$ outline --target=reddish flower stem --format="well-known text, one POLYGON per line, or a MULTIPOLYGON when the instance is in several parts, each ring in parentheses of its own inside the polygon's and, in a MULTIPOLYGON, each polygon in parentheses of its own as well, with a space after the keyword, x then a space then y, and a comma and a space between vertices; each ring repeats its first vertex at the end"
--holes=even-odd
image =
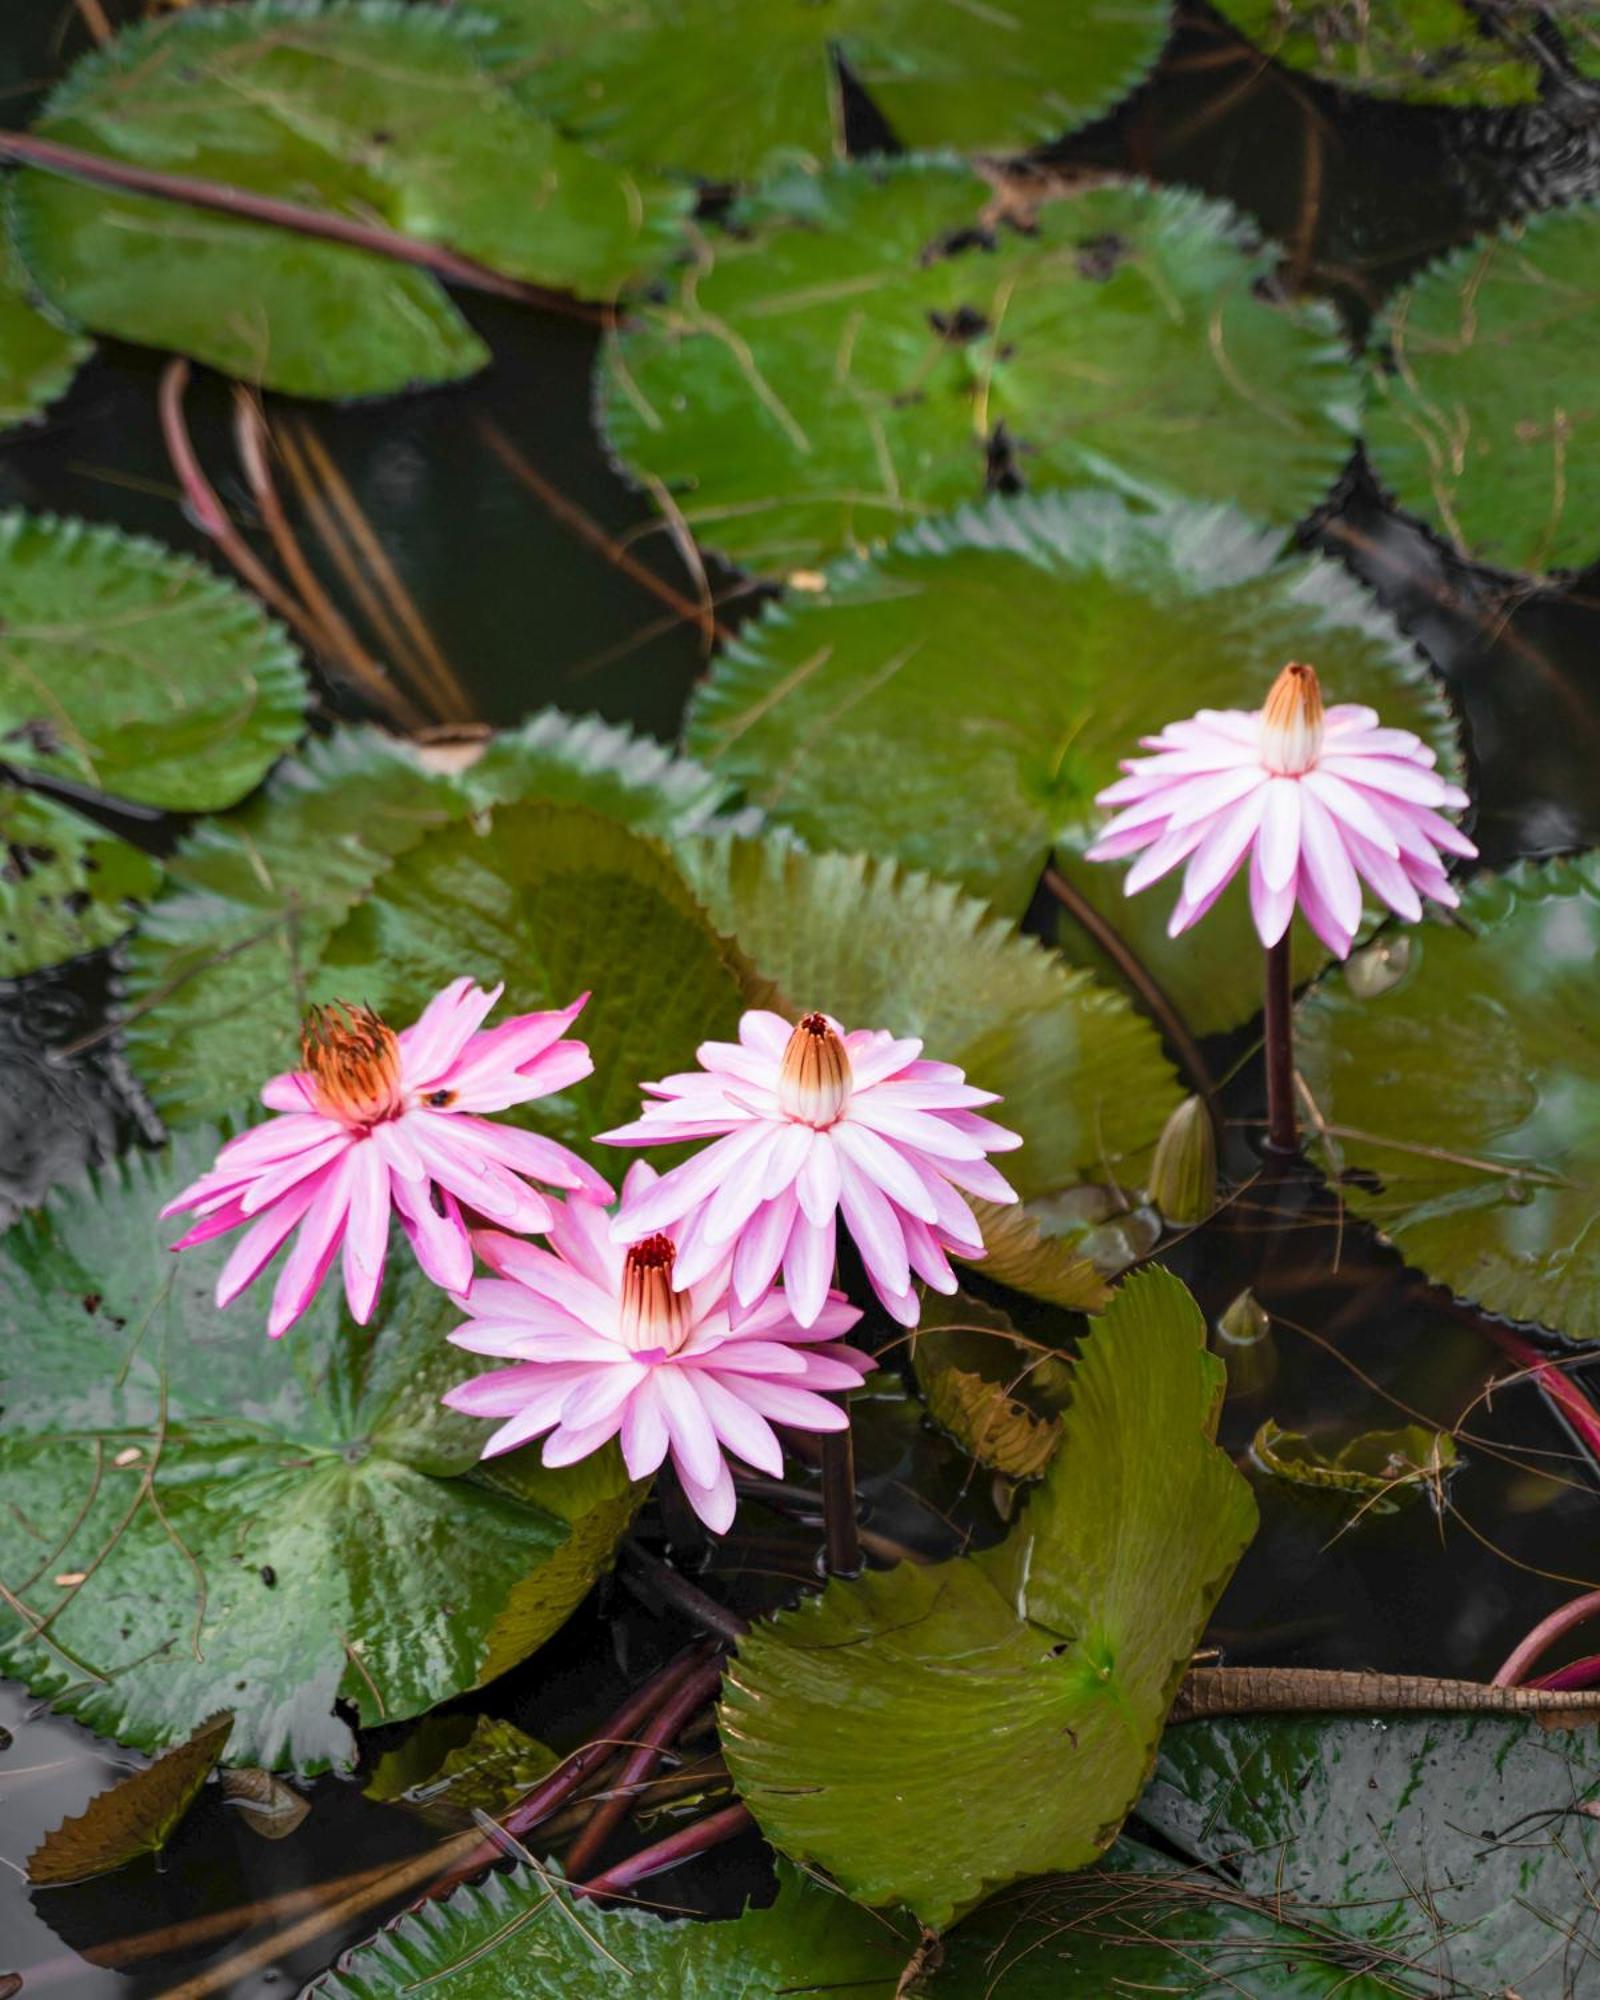
MULTIPOLYGON (((1510 1654, 1494 1677, 1493 1684, 1502 1687, 1514 1687, 1524 1682, 1530 1669, 1559 1638, 1600 1613, 1600 1591, 1591 1591, 1572 1600, 1539 1622, 1510 1654)), ((1553 1676, 1538 1685, 1570 1685, 1553 1676)))
POLYGON ((1296 1114, 1292 1029, 1293 979, 1289 932, 1276 944, 1267 948, 1265 956, 1264 1048, 1267 1106, 1267 1152, 1290 1157, 1299 1151, 1296 1114))
POLYGON ((755 1828, 755 1821, 745 1806, 736 1803, 690 1825, 618 1863, 603 1874, 574 1887, 573 1894, 588 1897, 616 1895, 635 1884, 755 1828))
POLYGON ((677 1687, 642 1733, 639 1743, 626 1760, 613 1788, 594 1812, 565 1857, 565 1871, 569 1877, 582 1876, 593 1863, 612 1834, 632 1808, 638 1791, 647 1783, 665 1752, 694 1714, 717 1693, 721 1677, 721 1661, 713 1659, 697 1669, 677 1687))
POLYGON ((1588 1655, 1546 1675, 1538 1676, 1525 1684, 1532 1689, 1551 1691, 1579 1691, 1592 1689, 1600 1684, 1600 1655, 1588 1655))
POLYGON ((1493 1341, 1535 1379, 1543 1395, 1565 1419, 1588 1452, 1596 1468, 1600 1470, 1600 1414, 1583 1391, 1558 1364, 1530 1342, 1481 1314, 1472 1314, 1470 1322, 1493 1341))

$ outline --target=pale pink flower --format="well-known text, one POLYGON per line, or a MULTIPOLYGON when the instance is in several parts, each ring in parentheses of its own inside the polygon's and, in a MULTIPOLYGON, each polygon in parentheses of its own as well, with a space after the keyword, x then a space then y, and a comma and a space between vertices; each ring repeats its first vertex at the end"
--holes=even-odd
POLYGON ((947 1294, 957 1289, 946 1251, 971 1259, 983 1255, 982 1233, 961 1191, 994 1203, 1012 1203, 1018 1196, 985 1155, 1021 1145, 1020 1137, 977 1112, 998 1097, 968 1085, 959 1067, 921 1058, 922 1041, 864 1029, 847 1033, 826 1014, 809 1013, 796 1026, 771 1011, 750 1010, 741 1019, 738 1044, 707 1042, 696 1051, 702 1068, 643 1086, 655 1099, 636 1122, 599 1136, 602 1144, 647 1145, 715 1137, 715 1143, 625 1203, 614 1232, 623 1241, 677 1224, 679 1231, 675 1284, 693 1284, 732 1248, 734 1296, 746 1305, 761 1296, 782 1268, 786 1296, 801 1326, 815 1322, 832 1281, 840 1212, 883 1306, 903 1325, 915 1326, 920 1311, 913 1276, 947 1294))
POLYGON ((1141 855, 1126 875, 1125 892, 1133 895, 1186 862, 1183 885, 1167 929, 1174 937, 1206 914, 1249 856, 1251 908, 1260 938, 1269 948, 1284 936, 1297 905, 1323 943, 1342 959, 1363 919, 1363 880, 1390 909, 1411 922, 1420 918, 1422 896, 1452 908, 1460 899, 1445 874, 1445 854, 1473 857, 1477 848, 1441 811, 1467 806, 1468 794, 1435 772, 1435 753, 1408 730, 1383 727, 1372 708, 1350 704, 1324 709, 1315 669, 1297 662, 1282 669, 1260 713, 1205 710, 1142 741, 1156 755, 1124 762, 1128 775, 1098 794, 1098 805, 1122 808, 1087 854, 1092 861, 1141 855))
POLYGON ((277 1278, 267 1325, 272 1337, 281 1335, 303 1314, 342 1247, 344 1290, 357 1323, 368 1322, 382 1283, 392 1206, 425 1273, 446 1291, 461 1292, 469 1284, 474 1263, 464 1207, 511 1229, 542 1232, 551 1224, 552 1207, 528 1180, 609 1201, 610 1186, 566 1147, 538 1134, 491 1122, 484 1116, 560 1091, 590 1074, 593 1064, 584 1042, 560 1038, 588 1000, 586 994, 562 1011, 525 1014, 479 1032, 502 992, 461 977, 434 998, 414 1025, 397 1034, 365 1006, 313 1008, 302 1037, 303 1070, 275 1076, 261 1091, 262 1102, 279 1115, 225 1143, 214 1166, 161 1212, 194 1211, 200 1219, 173 1247, 180 1251, 247 1224, 218 1278, 215 1302, 224 1308, 259 1275, 291 1234, 299 1232, 277 1278))
MULTIPOLYGON (((690 1288, 674 1288, 675 1242, 666 1231, 627 1246, 614 1242, 608 1212, 589 1201, 557 1204, 548 1250, 500 1232, 476 1231, 475 1248, 497 1276, 476 1278, 463 1302, 473 1318, 450 1337, 468 1351, 510 1359, 513 1365, 478 1376, 448 1392, 443 1400, 458 1411, 504 1420, 484 1447, 489 1457, 545 1435, 544 1464, 561 1467, 585 1458, 617 1435, 630 1477, 645 1478, 669 1455, 692 1507, 713 1532, 726 1532, 736 1509, 728 1455, 776 1477, 783 1471, 782 1451, 772 1423, 812 1432, 844 1430, 848 1416, 827 1394, 854 1388, 876 1363, 837 1342, 861 1316, 838 1292, 828 1293, 808 1329, 798 1325, 781 1290, 743 1307, 729 1293, 732 1248, 690 1288)), ((652 1168, 636 1162, 625 1183, 625 1198, 639 1198, 657 1182, 652 1168)))

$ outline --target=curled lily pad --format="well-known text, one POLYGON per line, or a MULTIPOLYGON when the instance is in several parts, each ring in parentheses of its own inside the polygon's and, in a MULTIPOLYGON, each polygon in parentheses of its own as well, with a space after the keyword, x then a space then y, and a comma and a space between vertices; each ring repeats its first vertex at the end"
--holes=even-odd
MULTIPOLYGON (((515 94, 491 23, 470 14, 370 0, 256 0, 244 6, 196 9, 125 32, 79 64, 47 105, 39 135, 113 160, 235 187, 388 227, 538 284, 609 299, 671 249, 690 197, 602 160, 565 138, 515 94)), ((28 168, 12 194, 15 234, 31 278, 54 308, 95 330, 183 352, 265 387, 311 396, 371 395, 472 374, 489 354, 431 275, 378 254, 154 197, 112 191, 28 168)))
POLYGON ((1366 1432, 1335 1447, 1322 1446, 1312 1437, 1286 1430, 1270 1419, 1259 1428, 1250 1446, 1253 1459, 1267 1472, 1284 1482, 1315 1492, 1355 1497, 1367 1512, 1390 1513, 1407 1498, 1429 1488, 1436 1490, 1457 1461, 1456 1444, 1451 1435, 1414 1424, 1392 1429, 1366 1432))
POLYGON ((0 427, 9 427, 39 414, 68 389, 92 344, 41 311, 30 294, 9 236, 0 235, 0 427))
POLYGON ((188 1739, 92 1799, 83 1813, 68 1819, 51 1831, 28 1858, 28 1879, 37 1887, 79 1882, 117 1869, 144 1853, 159 1852, 183 1820, 224 1751, 233 1726, 233 1715, 224 1712, 202 1723, 188 1739))
POLYGON ((1208 1613, 1256 1525, 1249 1489, 1212 1441, 1222 1368, 1204 1352, 1204 1323, 1185 1289, 1165 1271, 1130 1278, 1082 1345, 1059 1450, 1004 1543, 981 1556, 833 1581, 820 1596, 751 1630, 727 1674, 721 1720, 725 1756, 746 1802, 780 1850, 823 1866, 859 1901, 905 1905, 937 1929, 992 1890, 1022 1876, 1087 1865, 1108 1847, 1149 1772, 1167 1709, 1208 1613))
POLYGON ((198 1713, 227 1700, 237 1717, 228 1753, 243 1764, 314 1767, 351 1762, 355 1740, 336 1703, 366 1725, 408 1717, 470 1687, 531 1649, 563 1620, 604 1558, 579 1579, 545 1568, 579 1537, 578 1521, 470 1475, 481 1443, 473 1423, 439 1407, 439 1394, 471 1370, 444 1338, 460 1311, 399 1258, 372 1327, 356 1328, 328 1286, 286 1342, 268 1342, 248 1314, 218 1315, 212 1295, 224 1243, 170 1257, 156 1211, 213 1156, 218 1134, 201 1129, 161 1156, 133 1156, 87 1188, 64 1194, 0 1239, 0 1319, 29 1330, 0 1368, 0 1472, 9 1504, 0 1513, 0 1668, 91 1727, 145 1749, 180 1741, 198 1713))
POLYGON ((704 825, 728 791, 728 783, 670 755, 662 746, 591 718, 571 718, 551 709, 495 739, 466 769, 438 771, 412 748, 373 729, 350 729, 313 742, 276 772, 264 793, 237 814, 199 827, 169 861, 167 892, 150 909, 131 948, 125 988, 132 1063, 169 1123, 214 1118, 258 1089, 265 1076, 294 1063, 307 990, 330 937, 394 859, 428 834, 501 801, 527 797, 582 803, 639 827, 666 834, 704 825))
POLYGON ((1353 1210, 1379 1227, 1417 1268, 1453 1291, 1513 1319, 1541 1322, 1576 1339, 1600 1339, 1600 1250, 1594 1220, 1600 1209, 1600 1073, 1593 1056, 1593 1027, 1600 995, 1600 858, 1588 855, 1475 878, 1465 889, 1458 921, 1415 926, 1404 975, 1376 995, 1360 997, 1345 974, 1329 975, 1297 1010, 1297 1063, 1316 1107, 1313 1148, 1353 1210))
POLYGON ((1326 82, 1405 102, 1452 105, 1514 106, 1535 103, 1550 59, 1539 38, 1546 11, 1533 3, 1476 8, 1466 0, 1215 0, 1220 12, 1266 55, 1326 82))
POLYGON ((1234 212, 1186 191, 1110 182, 1079 185, 1013 220, 990 184, 955 162, 925 159, 791 176, 736 210, 729 230, 708 233, 670 300, 641 309, 610 341, 600 386, 601 415, 625 467, 670 489, 695 535, 749 568, 782 575, 881 539, 1013 479, 1032 489, 1109 486, 1138 497, 1225 500, 1286 527, 1320 501, 1348 458, 1357 422, 1356 378, 1327 308, 1274 302, 1267 295, 1275 259, 1234 212))
POLYGON ((839 0, 821 7, 803 0, 571 0, 490 0, 488 10, 522 33, 530 92, 563 126, 615 156, 645 166, 682 169, 714 180, 746 180, 787 158, 817 164, 845 154, 843 69, 870 97, 902 145, 1007 152, 1062 135, 1112 107, 1154 63, 1169 30, 1169 0, 1077 0, 1070 8, 1035 0, 931 11, 916 0, 839 0))
MULTIPOLYGON (((690 709, 689 747, 813 845, 860 847, 957 880, 1010 916, 1027 909, 1051 853, 1072 890, 1120 931, 1200 1033, 1236 1025, 1259 1009, 1260 956, 1241 878, 1199 928, 1172 943, 1164 933, 1177 885, 1127 900, 1123 869, 1080 859, 1104 821, 1093 800, 1144 735, 1198 706, 1257 708, 1284 660, 1314 660, 1333 700, 1371 702, 1390 723, 1414 729, 1455 769, 1454 726, 1429 669, 1387 616, 1343 570, 1325 562, 1280 558, 1281 539, 1223 508, 1140 509, 1105 493, 994 501, 908 532, 880 555, 834 563, 817 592, 794 594, 767 610, 717 662, 690 709)), ((1324 956, 1309 932, 1297 938, 1297 971, 1309 977, 1324 956)))
POLYGON ((1060 1443, 1062 1411, 1070 1396, 1071 1369, 1065 1359, 1023 1339, 1007 1315, 981 1301, 960 1293, 950 1297, 929 1294, 911 1346, 913 1364, 926 1407, 933 1419, 979 1462, 1014 1479, 1035 1479, 1043 1475, 1060 1443))
POLYGON ((1463 248, 1428 270, 1390 305, 1377 328, 1366 438, 1376 473, 1400 502, 1473 560, 1534 574, 1581 566, 1600 556, 1600 421, 1592 397, 1592 358, 1600 317, 1593 298, 1600 283, 1600 205, 1589 203, 1510 225, 1500 235, 1463 248))

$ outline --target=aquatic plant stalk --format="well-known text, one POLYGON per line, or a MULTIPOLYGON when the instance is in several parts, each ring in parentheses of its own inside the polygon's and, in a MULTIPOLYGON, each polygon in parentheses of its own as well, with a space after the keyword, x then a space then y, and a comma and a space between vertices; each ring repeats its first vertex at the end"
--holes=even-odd
POLYGON ((826 1569, 831 1576, 849 1578, 859 1575, 863 1567, 858 1522, 858 1508, 852 1433, 848 1428, 825 1437, 822 1442, 822 1494, 826 1569))
POLYGON ((697 1710, 716 1695, 721 1683, 721 1661, 714 1659, 695 1670, 673 1691, 641 1733, 639 1743, 631 1750, 608 1796, 599 1805, 565 1856, 565 1870, 570 1878, 581 1878, 595 1861, 618 1826, 625 1819, 662 1758, 697 1710))
POLYGON ((574 1887, 573 1894, 590 1898, 616 1895, 636 1884, 756 1828, 755 1820, 745 1805, 736 1803, 681 1829, 620 1862, 601 1875, 574 1887))
POLYGON ((1508 1657, 1494 1676, 1494 1686, 1515 1687, 1525 1682, 1532 1667, 1562 1636, 1600 1614, 1600 1591, 1591 1591, 1571 1600, 1535 1625, 1508 1657))
POLYGON ((1291 948, 1288 933, 1266 949, 1263 1027, 1267 1115, 1267 1150, 1279 1156, 1293 1155, 1298 1149, 1292 1019, 1293 1011, 1291 948))

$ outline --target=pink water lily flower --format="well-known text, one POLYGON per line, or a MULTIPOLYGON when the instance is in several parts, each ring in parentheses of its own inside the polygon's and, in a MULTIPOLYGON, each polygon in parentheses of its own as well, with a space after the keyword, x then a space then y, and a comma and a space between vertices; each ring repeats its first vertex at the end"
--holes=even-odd
MULTIPOLYGON (((607 1211, 577 1198, 556 1207, 547 1249, 496 1231, 475 1232, 475 1248, 496 1276, 476 1278, 463 1302, 472 1319, 450 1337, 466 1350, 511 1361, 446 1393, 445 1402, 461 1412, 504 1420, 485 1444, 484 1456, 505 1452, 543 1435, 546 1466, 572 1465, 618 1436, 629 1475, 646 1478, 669 1456, 694 1510, 713 1532, 726 1532, 737 1504, 728 1457, 778 1477, 784 1464, 773 1422, 816 1433, 847 1428, 846 1412, 829 1394, 854 1388, 876 1363, 837 1342, 861 1316, 838 1292, 828 1293, 809 1327, 799 1326, 783 1293, 774 1289, 747 1306, 729 1294, 731 1249, 691 1287, 674 1287, 676 1243, 666 1231, 625 1246, 614 1241, 607 1211)), ((640 1199, 657 1180, 642 1161, 629 1169, 624 1199, 640 1199)))
POLYGON ((962 1192, 1002 1205, 1018 1196, 985 1156, 1022 1145, 1021 1138, 978 1112, 998 1097, 967 1084, 961 1068, 921 1058, 922 1041, 869 1030, 846 1031, 829 1016, 813 1012, 794 1024, 774 1013, 751 1009, 741 1018, 738 1043, 706 1042, 696 1052, 702 1068, 643 1086, 653 1098, 639 1120, 599 1136, 608 1145, 650 1145, 711 1138, 716 1142, 624 1203, 615 1231, 622 1240, 677 1226, 676 1284, 691 1285, 732 1250, 734 1295, 746 1305, 763 1295, 781 1266, 786 1296, 802 1327, 817 1320, 833 1277, 838 1215, 857 1244, 875 1292, 894 1319, 913 1327, 920 1313, 913 1276, 947 1294, 957 1289, 946 1251, 971 1259, 983 1255, 981 1230, 962 1192))
POLYGON ((1205 710, 1142 741, 1155 754, 1123 763, 1128 775, 1100 793, 1097 804, 1121 808, 1087 855, 1093 861, 1139 855, 1124 883, 1130 896, 1184 864, 1183 886, 1168 927, 1174 937, 1205 915, 1249 857, 1250 900, 1257 931, 1269 948, 1285 935, 1297 906, 1330 952, 1345 958, 1362 920, 1363 881, 1389 908, 1410 921, 1420 919, 1423 896, 1451 908, 1460 900, 1445 873, 1445 855, 1473 857, 1477 848, 1442 812, 1467 806, 1468 794, 1436 773, 1434 752, 1409 731, 1381 726, 1375 710, 1351 703, 1324 709, 1317 674, 1309 665, 1291 663, 1280 672, 1260 713, 1205 710))
POLYGON ((302 1038, 303 1069, 273 1077, 260 1096, 276 1116, 224 1144, 213 1167, 168 1204, 162 1215, 192 1210, 200 1219, 173 1247, 179 1251, 248 1224, 218 1277, 216 1303, 224 1308, 261 1273, 288 1238, 298 1231, 275 1285, 267 1331, 279 1337, 303 1314, 342 1248, 345 1295, 357 1323, 367 1323, 381 1287, 393 1208, 426 1275, 446 1290, 459 1293, 469 1284, 474 1263, 465 1208, 516 1231, 543 1232, 552 1221, 552 1206, 528 1181, 609 1201, 609 1185, 567 1148, 541 1135, 494 1123, 484 1116, 560 1091, 590 1074, 593 1064, 584 1042, 562 1038, 589 996, 558 1012, 529 1013, 481 1030, 504 988, 483 989, 464 976, 436 995, 413 1026, 396 1033, 367 1007, 339 1005, 311 1009, 302 1038))

